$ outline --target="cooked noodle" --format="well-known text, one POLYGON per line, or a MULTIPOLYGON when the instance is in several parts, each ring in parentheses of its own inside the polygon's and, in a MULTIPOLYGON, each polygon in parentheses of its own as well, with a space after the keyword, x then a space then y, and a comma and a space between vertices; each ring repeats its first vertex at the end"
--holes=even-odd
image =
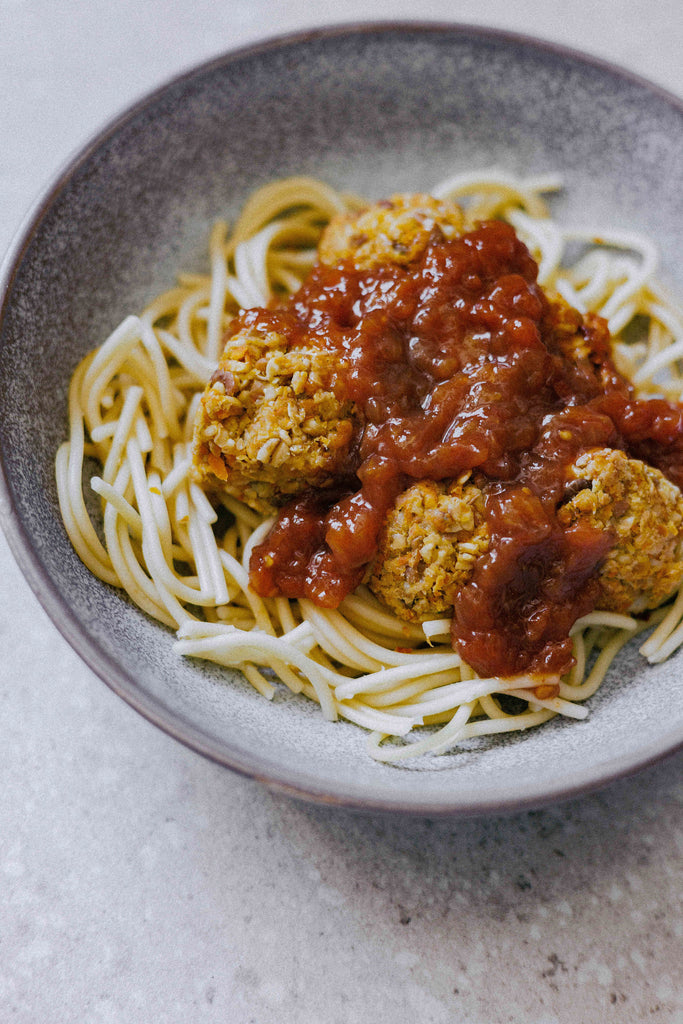
MULTIPOLYGON (((272 525, 229 495, 216 510, 192 479, 192 432, 199 398, 220 357, 221 339, 239 308, 265 304, 273 294, 293 292, 314 264, 321 228, 337 212, 360 209, 361 203, 309 178, 294 178, 267 186, 251 198, 230 233, 223 222, 216 223, 209 240, 210 275, 182 274, 176 287, 156 298, 140 316, 130 316, 75 370, 69 394, 70 437, 57 452, 56 473, 62 517, 72 544, 85 565, 104 582, 121 587, 146 614, 177 631, 177 653, 240 669, 253 687, 270 700, 278 693, 276 680, 318 702, 326 719, 346 718, 370 731, 368 750, 378 760, 390 762, 447 751, 464 739, 527 729, 558 715, 582 719, 588 714, 582 702, 597 690, 617 653, 634 635, 658 624, 640 651, 653 663, 668 657, 683 641, 683 593, 669 606, 641 619, 595 611, 572 629, 576 662, 572 671, 544 694, 537 677, 479 679, 450 646, 449 619, 413 624, 398 620, 363 585, 336 610, 320 609, 307 600, 262 599, 249 586, 249 554, 272 525), (88 515, 83 491, 84 459, 94 457, 102 469, 86 483, 101 497, 103 545, 88 515), (511 713, 502 694, 526 702, 525 711, 511 713), (409 736, 409 742, 385 744, 385 738, 409 736), (440 727, 414 734, 423 724, 440 727)), ((683 313, 655 281, 656 253, 649 240, 632 234, 566 228, 549 217, 544 195, 560 188, 559 179, 518 179, 497 170, 449 179, 431 194, 456 200, 476 219, 502 217, 512 224, 539 264, 539 283, 583 312, 594 311, 609 320, 617 365, 643 393, 683 399, 683 313), (647 326, 637 340, 627 340, 625 332, 637 317, 647 326), (584 251, 572 265, 563 261, 578 241, 584 251)))

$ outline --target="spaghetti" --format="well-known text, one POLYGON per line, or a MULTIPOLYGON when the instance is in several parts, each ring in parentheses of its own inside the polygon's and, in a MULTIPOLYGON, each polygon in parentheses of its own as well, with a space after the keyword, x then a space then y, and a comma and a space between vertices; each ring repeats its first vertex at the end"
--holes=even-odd
MULTIPOLYGON (((669 656, 683 641, 683 596, 642 618, 594 611, 572 627, 575 665, 557 686, 540 687, 538 677, 479 678, 450 645, 448 618, 410 624, 396 617, 362 585, 335 610, 319 608, 308 599, 262 598, 249 587, 249 557, 273 524, 225 493, 214 507, 192 476, 192 434, 198 403, 220 355, 224 333, 241 309, 265 305, 273 295, 294 293, 314 265, 321 230, 334 214, 361 209, 361 202, 308 178, 294 178, 262 188, 249 201, 231 232, 219 221, 209 236, 209 275, 181 274, 176 287, 156 298, 139 316, 128 316, 99 349, 88 355, 74 372, 69 395, 70 437, 57 452, 56 473, 61 511, 70 540, 85 565, 104 582, 122 588, 142 611, 177 632, 177 653, 239 669, 260 694, 272 700, 279 682, 318 702, 326 719, 344 718, 370 731, 368 752, 386 763, 449 750, 463 739, 527 729, 559 714, 580 720, 588 714, 582 702, 597 690, 618 650, 636 634, 657 626, 640 650, 652 663, 669 656), (90 456, 103 467, 88 483, 102 500, 102 541, 86 510, 83 463, 90 456)), ((581 312, 596 312, 608 320, 618 367, 644 393, 683 399, 683 313, 655 281, 656 251, 641 236, 564 228, 550 218, 544 196, 561 186, 555 178, 520 179, 495 171, 449 179, 431 193, 466 206, 471 220, 501 218, 510 222, 539 265, 539 285, 560 295, 581 312), (581 257, 568 265, 565 254, 579 242, 581 257), (636 322, 646 325, 634 341, 630 334, 636 322)))

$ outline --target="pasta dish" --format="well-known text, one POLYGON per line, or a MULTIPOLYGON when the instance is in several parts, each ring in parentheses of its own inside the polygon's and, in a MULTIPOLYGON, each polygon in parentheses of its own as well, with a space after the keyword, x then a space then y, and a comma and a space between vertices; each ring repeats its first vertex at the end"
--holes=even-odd
POLYGON ((546 199, 561 183, 492 171, 456 177, 425 193, 395 195, 371 204, 304 177, 277 182, 252 195, 233 228, 217 222, 209 241, 210 274, 184 274, 139 315, 130 316, 75 370, 70 389, 70 435, 57 454, 57 481, 64 525, 80 558, 102 580, 124 590, 143 612, 176 631, 178 653, 239 669, 258 692, 272 700, 282 685, 317 701, 328 721, 342 717, 369 730, 368 753, 385 762, 450 750, 464 739, 526 729, 558 715, 580 719, 620 648, 639 632, 650 631, 640 650, 651 662, 665 659, 683 642, 683 375, 683 315, 655 279, 657 252, 648 239, 626 233, 565 228, 550 217, 546 199), (84 486, 102 498, 101 531, 87 516, 84 486))

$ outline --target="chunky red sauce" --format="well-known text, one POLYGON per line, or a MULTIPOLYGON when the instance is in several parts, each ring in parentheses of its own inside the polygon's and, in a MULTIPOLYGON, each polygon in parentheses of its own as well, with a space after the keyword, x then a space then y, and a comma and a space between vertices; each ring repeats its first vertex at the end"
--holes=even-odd
POLYGON ((376 551, 379 530, 397 495, 415 480, 453 478, 469 470, 486 494, 486 516, 492 542, 455 602, 452 631, 453 644, 480 675, 511 675, 519 672, 562 673, 571 665, 570 626, 596 603, 596 572, 611 543, 606 534, 582 529, 562 530, 555 515, 566 489, 566 466, 588 447, 616 446, 662 469, 676 483, 683 486, 683 416, 680 408, 663 400, 641 401, 611 362, 605 323, 550 304, 536 282, 537 266, 508 224, 489 221, 458 240, 447 241, 437 232, 421 257, 408 267, 388 265, 361 271, 349 263, 316 267, 295 297, 280 308, 244 312, 236 325, 280 330, 292 345, 314 341, 338 354, 340 367, 334 389, 355 402, 365 417, 337 490, 306 495, 285 507, 268 539, 254 551, 250 567, 252 584, 261 595, 308 596, 320 605, 334 607, 357 586, 376 551), (569 359, 562 349, 578 331, 591 356, 569 359))

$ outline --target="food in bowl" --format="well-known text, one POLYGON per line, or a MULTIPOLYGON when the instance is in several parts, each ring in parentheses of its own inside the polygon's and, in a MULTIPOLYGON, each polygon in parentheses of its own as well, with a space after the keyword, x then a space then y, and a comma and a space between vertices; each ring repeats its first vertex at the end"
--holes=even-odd
POLYGON ((143 611, 178 631, 178 652, 238 668, 265 697, 276 694, 274 678, 319 702, 327 718, 343 716, 370 730, 370 754, 386 762, 449 749, 464 738, 528 728, 559 714, 580 719, 618 650, 638 631, 657 626, 642 651, 653 660, 667 655, 680 641, 681 600, 664 607, 683 582, 683 421, 674 337, 680 315, 653 279, 654 252, 647 239, 580 231, 581 258, 562 266, 568 234, 548 216, 543 194, 558 184, 487 173, 451 180, 431 191, 367 203, 306 178, 274 183, 252 197, 231 233, 219 222, 210 236, 211 275, 184 275, 138 317, 131 317, 76 370, 71 389, 71 436, 56 457, 60 502, 68 533, 81 558, 102 580, 124 588, 143 611), (83 455, 96 457, 102 467, 90 483, 103 500, 103 545, 87 515, 82 489, 83 455))

